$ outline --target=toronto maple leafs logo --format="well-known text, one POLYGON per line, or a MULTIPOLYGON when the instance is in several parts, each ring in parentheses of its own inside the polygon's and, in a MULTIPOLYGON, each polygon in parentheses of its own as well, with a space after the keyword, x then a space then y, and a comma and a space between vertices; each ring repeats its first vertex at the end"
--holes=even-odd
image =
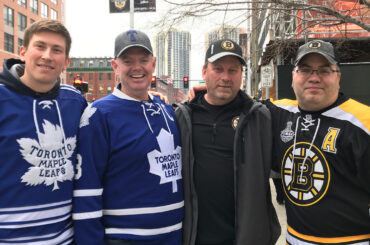
POLYGON ((81 128, 85 126, 89 125, 89 120, 92 115, 96 112, 96 108, 91 106, 91 104, 87 107, 86 107, 82 115, 80 120, 80 124, 79 127, 81 128))
POLYGON ((181 147, 177 146, 175 150, 174 146, 174 142, 173 135, 163 129, 162 129, 157 137, 157 141, 159 145, 161 151, 155 150, 147 154, 148 159, 150 166, 150 173, 160 176, 160 184, 164 184, 172 181, 172 187, 173 193, 178 192, 177 184, 177 180, 182 178, 181 175, 181 147))
POLYGON ((63 130, 59 125, 55 125, 45 119, 42 124, 44 133, 38 133, 39 141, 29 138, 22 138, 17 140, 20 147, 20 152, 25 160, 32 165, 28 170, 21 178, 22 182, 32 186, 39 185, 43 183, 47 186, 53 185, 53 191, 59 189, 58 185, 58 181, 61 182, 68 180, 72 180, 74 173, 72 163, 69 159, 73 153, 76 146, 76 136, 65 139, 63 130))

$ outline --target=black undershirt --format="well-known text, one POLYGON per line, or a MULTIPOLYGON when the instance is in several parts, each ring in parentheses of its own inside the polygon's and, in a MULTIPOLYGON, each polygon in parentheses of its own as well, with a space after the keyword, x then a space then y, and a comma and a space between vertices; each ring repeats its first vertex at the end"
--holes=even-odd
POLYGON ((193 106, 192 124, 193 126, 193 148, 195 160, 194 173, 194 179, 196 191, 198 198, 198 207, 199 213, 198 220, 196 244, 232 244, 235 234, 234 228, 235 224, 234 180, 233 153, 233 146, 235 130, 232 126, 233 119, 240 115, 241 105, 239 96, 227 105, 219 106, 214 106, 207 103, 202 96, 198 101, 198 105, 193 106))

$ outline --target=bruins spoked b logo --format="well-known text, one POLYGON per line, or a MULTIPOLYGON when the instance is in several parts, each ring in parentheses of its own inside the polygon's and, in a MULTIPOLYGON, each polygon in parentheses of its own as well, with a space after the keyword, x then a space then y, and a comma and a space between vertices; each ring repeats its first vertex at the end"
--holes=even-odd
POLYGON ((289 200, 296 205, 301 206, 309 206, 314 204, 324 197, 328 189, 330 182, 330 170, 324 155, 316 146, 312 145, 310 150, 310 144, 306 142, 301 142, 295 144, 295 151, 293 154, 293 145, 287 150, 283 158, 281 171, 284 190, 289 200))

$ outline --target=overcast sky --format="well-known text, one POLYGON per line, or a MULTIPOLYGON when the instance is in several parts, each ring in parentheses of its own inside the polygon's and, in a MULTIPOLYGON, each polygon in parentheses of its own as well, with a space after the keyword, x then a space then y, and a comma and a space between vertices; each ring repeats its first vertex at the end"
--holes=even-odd
MULTIPOLYGON (((117 35, 122 32, 130 29, 130 20, 129 13, 109 13, 109 0, 65 0, 65 23, 72 36, 72 45, 70 57, 113 57, 114 44, 114 40, 117 35)), ((212 18, 211 20, 207 19, 197 20, 196 24, 189 20, 188 22, 176 27, 179 31, 190 31, 192 39, 191 45, 190 72, 190 80, 201 80, 201 68, 204 61, 205 49, 204 45, 206 32, 216 27, 215 23, 219 18, 212 18)), ((165 14, 168 7, 162 0, 157 0, 157 12, 134 13, 134 27, 148 34, 151 40, 153 46, 155 36, 160 30, 153 28, 153 23, 159 19, 165 14)))

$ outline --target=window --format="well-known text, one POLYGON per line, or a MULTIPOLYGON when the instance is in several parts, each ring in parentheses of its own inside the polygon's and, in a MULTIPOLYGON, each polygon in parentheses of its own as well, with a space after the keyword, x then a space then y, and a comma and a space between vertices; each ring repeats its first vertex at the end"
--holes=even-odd
POLYGON ((104 73, 99 73, 99 81, 103 81, 104 75, 104 73))
POLYGON ((9 33, 4 33, 4 50, 12 53, 14 52, 14 39, 13 35, 7 34, 9 33))
POLYGON ((111 73, 107 73, 107 80, 110 81, 112 80, 111 76, 112 74, 111 73))
POLYGON ((52 3, 57 4, 57 0, 51 0, 52 3))
POLYGON ((99 94, 103 94, 104 93, 104 89, 103 85, 99 85, 99 94))
POLYGON ((18 0, 18 4, 23 7, 26 8, 26 0, 18 0))
POLYGON ((30 0, 30 8, 33 13, 38 14, 38 0, 30 0))
POLYGON ((14 10, 4 5, 3 13, 4 19, 4 24, 12 27, 14 26, 14 10))
POLYGON ((73 73, 70 73, 70 79, 68 79, 72 82, 74 82, 74 77, 73 73))
POLYGON ((107 94, 111 94, 112 92, 112 86, 111 85, 107 85, 107 94))
POLYGON ((20 48, 23 44, 23 39, 18 38, 18 56, 20 53, 20 48))
POLYGON ((57 20, 57 11, 51 8, 51 17, 50 15, 51 19, 57 20))
POLYGON ((46 3, 41 3, 41 17, 43 18, 47 18, 48 16, 48 5, 44 4, 46 3))
POLYGON ((89 75, 89 81, 92 81, 93 79, 93 73, 90 72, 89 75))
POLYGON ((27 19, 25 15, 18 13, 18 30, 20 31, 24 31, 26 27, 27 19))
POLYGON ((80 67, 85 67, 85 61, 84 60, 80 60, 80 67))
POLYGON ((36 20, 30 19, 30 24, 33 24, 35 21, 36 20))
POLYGON ((89 62, 89 66, 88 64, 89 67, 93 67, 94 63, 93 59, 92 61, 91 59, 89 62))

